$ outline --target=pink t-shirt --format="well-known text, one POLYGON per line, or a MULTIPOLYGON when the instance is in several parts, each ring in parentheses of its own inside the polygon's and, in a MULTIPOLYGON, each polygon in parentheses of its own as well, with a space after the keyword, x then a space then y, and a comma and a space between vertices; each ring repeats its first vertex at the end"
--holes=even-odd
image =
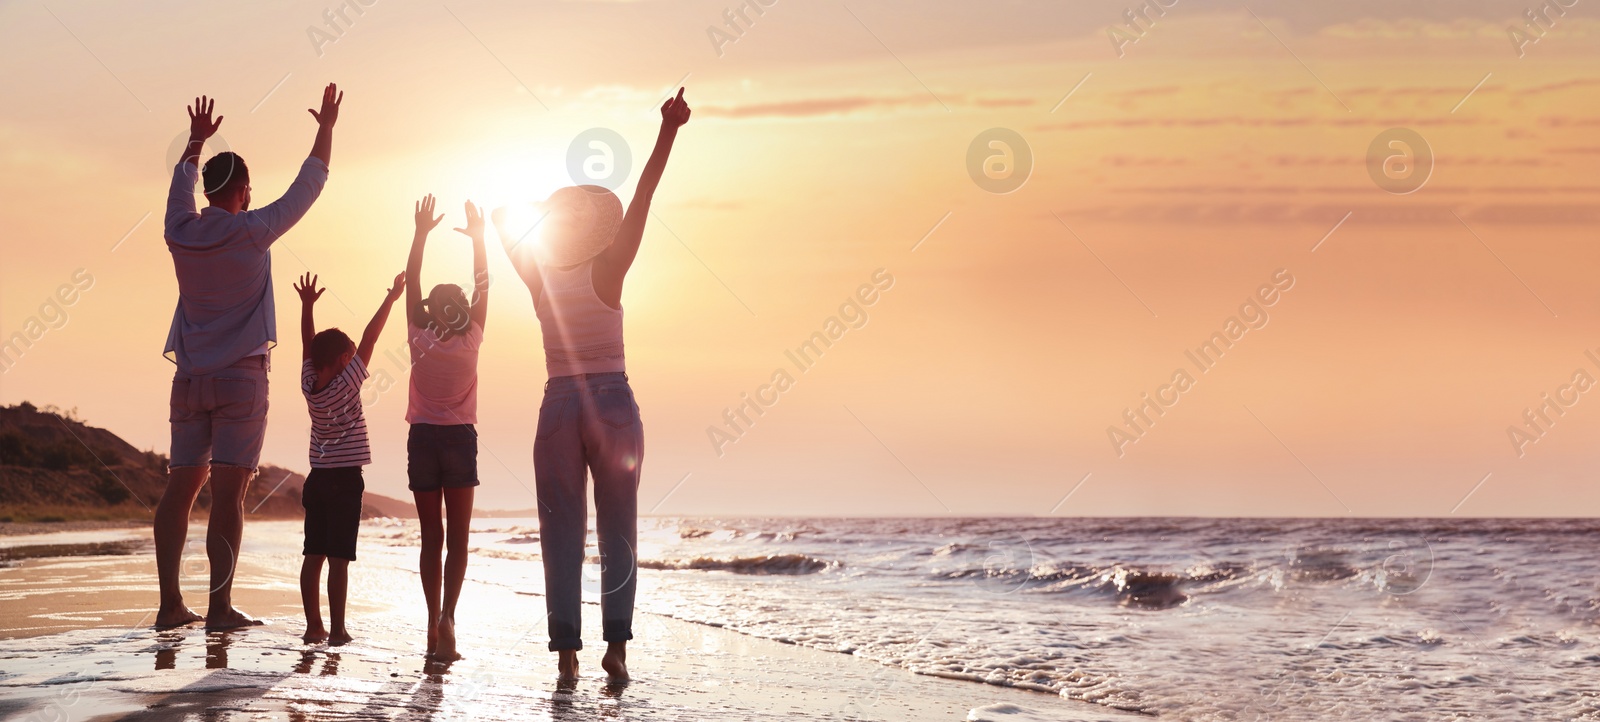
POLYGON ((483 334, 482 326, 471 322, 467 331, 441 341, 427 328, 409 325, 409 344, 412 364, 409 389, 409 405, 406 417, 408 423, 423 423, 441 425, 476 424, 477 361, 483 334))

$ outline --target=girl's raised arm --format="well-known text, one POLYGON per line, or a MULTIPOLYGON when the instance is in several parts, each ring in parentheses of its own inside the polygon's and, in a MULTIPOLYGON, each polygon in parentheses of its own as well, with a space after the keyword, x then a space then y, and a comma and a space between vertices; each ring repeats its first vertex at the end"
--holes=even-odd
POLYGON ((426 327, 429 319, 422 307, 422 295, 420 283, 420 273, 427 236, 442 219, 444 214, 434 217, 435 198, 430 194, 415 204, 415 232, 405 274, 406 300, 406 319, 411 326, 426 327))
POLYGON ((484 218, 481 210, 469 200, 464 204, 467 223, 464 228, 455 228, 454 230, 467 236, 471 239, 473 250, 474 289, 470 302, 470 319, 482 329, 486 322, 488 289, 490 285, 486 258, 484 218))

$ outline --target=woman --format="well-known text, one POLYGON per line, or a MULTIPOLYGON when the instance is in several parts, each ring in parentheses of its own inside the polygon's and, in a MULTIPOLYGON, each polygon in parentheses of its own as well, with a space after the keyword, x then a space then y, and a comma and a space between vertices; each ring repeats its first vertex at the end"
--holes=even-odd
POLYGON ((601 596, 603 638, 609 645, 601 664, 613 683, 627 683, 626 643, 631 637, 636 575, 637 497, 643 447, 642 425, 624 367, 622 294, 623 280, 638 252, 652 199, 679 128, 688 121, 691 111, 680 92, 661 107, 662 123, 655 148, 640 177, 634 197, 625 214, 616 195, 598 185, 562 188, 540 207, 546 212, 537 249, 519 243, 506 229, 502 209, 494 212, 494 222, 514 266, 530 291, 541 326, 549 379, 539 413, 534 456, 551 650, 559 652, 558 671, 568 681, 577 677, 577 651, 582 648, 580 620, 582 569, 587 528, 585 472, 594 476, 598 547, 602 563, 601 596))

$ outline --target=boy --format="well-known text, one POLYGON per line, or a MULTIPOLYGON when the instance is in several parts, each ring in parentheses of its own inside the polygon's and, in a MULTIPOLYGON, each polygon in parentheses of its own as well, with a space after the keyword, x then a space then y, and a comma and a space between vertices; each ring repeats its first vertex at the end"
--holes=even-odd
POLYGON ((304 528, 305 544, 300 586, 308 626, 302 640, 309 644, 327 641, 337 646, 352 640, 344 625, 348 562, 354 561, 364 486, 361 466, 370 463, 370 452, 360 393, 362 383, 369 375, 367 365, 392 307, 404 289, 405 273, 398 275, 380 307, 367 326, 359 346, 336 327, 316 333, 312 308, 325 289, 316 288, 317 278, 308 273, 294 286, 302 301, 302 330, 303 352, 302 387, 311 414, 310 471, 303 488, 302 502, 306 512, 304 528), (322 625, 318 588, 324 560, 329 563, 328 588, 331 635, 322 625))

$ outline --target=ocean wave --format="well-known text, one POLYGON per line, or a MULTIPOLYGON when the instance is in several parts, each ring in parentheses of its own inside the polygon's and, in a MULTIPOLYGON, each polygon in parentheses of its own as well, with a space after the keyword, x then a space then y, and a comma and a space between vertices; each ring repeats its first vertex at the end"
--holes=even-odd
POLYGON ((1026 569, 964 568, 936 575, 945 580, 967 580, 990 586, 1006 586, 1015 591, 1112 593, 1125 606, 1163 609, 1180 605, 1188 600, 1186 586, 1225 577, 1225 571, 1208 567, 1195 569, 1198 573, 1146 570, 1122 566, 1102 568, 1074 565, 1039 565, 1026 569))
POLYGON ((640 568, 661 570, 727 571, 736 574, 757 575, 803 575, 815 573, 840 566, 838 562, 819 559, 801 554, 770 555, 726 558, 700 557, 671 560, 640 560, 640 568))
POLYGON ((538 528, 519 525, 513 525, 503 527, 497 526, 478 529, 474 529, 472 533, 483 533, 488 534, 499 533, 511 535, 526 535, 538 533, 538 528))

